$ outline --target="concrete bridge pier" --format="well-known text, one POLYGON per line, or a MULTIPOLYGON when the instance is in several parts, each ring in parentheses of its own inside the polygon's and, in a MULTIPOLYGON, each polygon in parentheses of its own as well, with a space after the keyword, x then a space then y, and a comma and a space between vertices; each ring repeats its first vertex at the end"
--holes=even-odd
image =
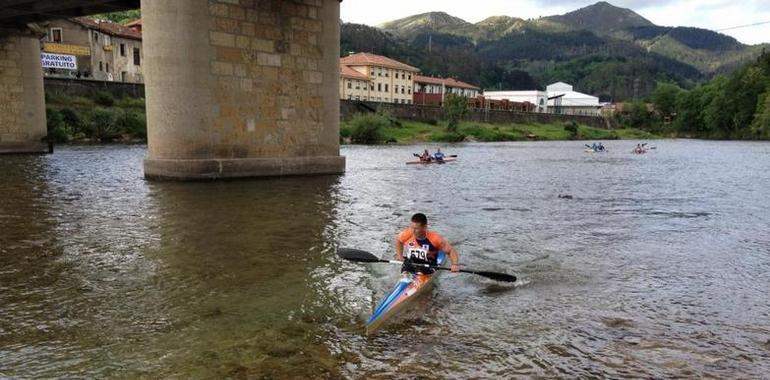
POLYGON ((45 105, 40 48, 38 37, 29 32, 18 30, 0 28, 0 154, 27 153, 44 153, 48 152, 47 144, 41 141, 47 134, 45 105))
POLYGON ((143 0, 142 4, 148 131, 148 155, 144 164, 146 178, 154 179, 192 180, 225 178, 340 173, 344 171, 345 160, 339 153, 339 102, 338 98, 339 44, 339 0, 189 0, 183 1, 143 0))

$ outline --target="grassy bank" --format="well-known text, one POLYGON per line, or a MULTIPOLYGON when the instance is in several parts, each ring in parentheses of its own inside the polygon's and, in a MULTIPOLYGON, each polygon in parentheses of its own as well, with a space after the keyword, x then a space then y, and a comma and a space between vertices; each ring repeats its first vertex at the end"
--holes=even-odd
POLYGON ((146 127, 145 104, 144 99, 129 98, 115 98, 111 94, 99 92, 90 97, 70 96, 53 93, 46 93, 46 111, 48 135, 54 142, 139 142, 146 141, 146 127))
POLYGON ((535 140, 601 140, 624 139, 653 139, 659 136, 637 129, 624 129, 606 130, 573 123, 531 124, 493 124, 462 121, 455 132, 449 132, 445 122, 427 123, 394 119, 386 115, 367 114, 357 116, 341 123, 340 130, 341 140, 356 143, 405 143, 479 141, 483 142, 535 140))

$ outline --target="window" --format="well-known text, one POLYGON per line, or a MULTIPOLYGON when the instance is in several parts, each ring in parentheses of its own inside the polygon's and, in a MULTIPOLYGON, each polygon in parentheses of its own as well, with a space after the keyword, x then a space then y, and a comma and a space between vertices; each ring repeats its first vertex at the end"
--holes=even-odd
POLYGON ((411 74, 408 75, 408 80, 411 80, 412 78, 411 74))
POLYGON ((381 92, 382 90, 382 85, 383 84, 379 83, 377 85, 377 91, 381 92))
POLYGON ((387 84, 385 84, 384 89, 385 92, 388 92, 389 90, 389 85, 387 84))
POLYGON ((60 43, 63 41, 62 36, 62 28, 51 28, 50 30, 49 39, 51 42, 60 43))
POLYGON ((352 82, 353 81, 349 80, 347 82, 347 87, 348 89, 352 89, 352 82))
POLYGON ((119 51, 120 49, 120 56, 124 57, 126 56, 125 45, 126 44, 121 43, 120 46, 119 51))
POLYGON ((378 68, 378 76, 382 76, 382 68, 378 68))
POLYGON ((139 66, 140 66, 141 59, 140 54, 140 49, 138 48, 133 48, 133 57, 134 65, 139 66))
POLYGON ((103 62, 101 61, 99 61, 99 71, 103 71, 103 62))
POLYGON ((360 83, 357 79, 356 82, 356 87, 355 87, 358 91, 360 88, 360 83))
POLYGON ((109 64, 107 61, 105 64, 105 70, 108 74, 110 71, 109 64))
POLYGON ((404 94, 405 92, 405 87, 403 86, 401 86, 401 93, 404 94))
POLYGON ((399 75, 398 71, 397 73, 396 71, 394 75, 395 79, 398 79, 399 75))
POLYGON ((371 76, 374 76, 375 74, 375 72, 373 68, 371 70, 371 76))
POLYGON ((98 32, 94 31, 93 36, 94 42, 98 42, 99 40, 98 36, 99 38, 98 32))
POLYGON ((122 83, 123 82, 127 82, 127 72, 125 71, 121 71, 121 75, 120 75, 122 83))
POLYGON ((370 90, 373 91, 374 91, 374 83, 371 83, 370 86, 370 90))

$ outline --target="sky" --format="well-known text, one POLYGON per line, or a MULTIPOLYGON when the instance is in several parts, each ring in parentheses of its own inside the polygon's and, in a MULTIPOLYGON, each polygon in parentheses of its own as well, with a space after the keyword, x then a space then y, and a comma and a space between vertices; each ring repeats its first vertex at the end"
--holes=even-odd
MULTIPOLYGON (((715 30, 733 37, 745 44, 770 43, 770 0, 611 0, 607 2, 616 6, 631 9, 658 26, 687 26, 715 30), (719 30, 763 22, 765 24, 725 30, 719 30)), ((390 0, 386 2, 376 2, 369 0, 344 0, 341 4, 341 17, 343 21, 376 26, 384 22, 431 11, 442 11, 470 22, 478 22, 488 17, 502 15, 527 19, 566 13, 595 3, 598 0, 477 0, 473 1, 461 0, 390 0)))

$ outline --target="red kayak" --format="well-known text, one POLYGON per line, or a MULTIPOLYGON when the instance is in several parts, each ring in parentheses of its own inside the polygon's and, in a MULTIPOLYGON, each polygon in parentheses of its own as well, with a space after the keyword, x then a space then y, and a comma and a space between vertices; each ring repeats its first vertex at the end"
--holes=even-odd
POLYGON ((454 161, 458 159, 454 157, 448 157, 446 158, 445 158, 441 161, 434 160, 426 161, 419 160, 411 161, 407 161, 406 163, 407 165, 412 164, 441 164, 454 161))

